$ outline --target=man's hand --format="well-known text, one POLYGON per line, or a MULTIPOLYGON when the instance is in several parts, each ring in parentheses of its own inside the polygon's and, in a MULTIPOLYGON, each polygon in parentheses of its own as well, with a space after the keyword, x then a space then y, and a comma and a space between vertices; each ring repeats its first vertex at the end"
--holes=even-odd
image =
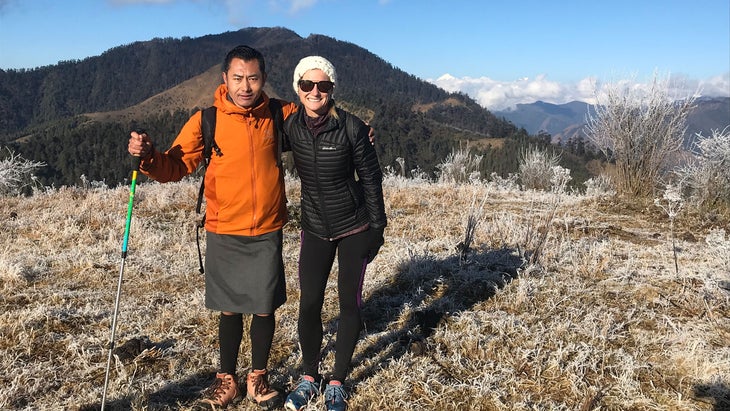
POLYGON ((130 138, 128 144, 128 151, 130 155, 134 156, 139 157, 143 160, 149 159, 153 152, 153 145, 148 135, 144 132, 132 131, 130 134, 130 138))

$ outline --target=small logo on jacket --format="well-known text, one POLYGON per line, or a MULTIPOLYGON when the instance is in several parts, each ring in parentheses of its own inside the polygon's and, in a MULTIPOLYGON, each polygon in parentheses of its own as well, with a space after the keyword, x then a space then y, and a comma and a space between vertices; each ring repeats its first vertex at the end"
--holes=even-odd
POLYGON ((320 149, 323 151, 333 151, 337 150, 337 147, 332 145, 325 145, 320 147, 320 149))

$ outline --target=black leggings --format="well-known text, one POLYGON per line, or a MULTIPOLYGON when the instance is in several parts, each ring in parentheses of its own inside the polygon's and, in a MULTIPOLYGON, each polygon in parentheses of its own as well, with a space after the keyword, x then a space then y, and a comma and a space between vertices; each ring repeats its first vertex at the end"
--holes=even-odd
POLYGON ((360 310, 363 279, 367 265, 367 259, 363 257, 367 253, 368 243, 367 231, 348 236, 334 241, 327 241, 302 230, 299 265, 300 299, 298 330, 302 353, 304 374, 317 378, 323 337, 323 332, 321 314, 327 281, 337 252, 339 269, 338 278, 338 293, 340 314, 335 349, 335 366, 332 378, 342 382, 347 375, 362 323, 360 310))

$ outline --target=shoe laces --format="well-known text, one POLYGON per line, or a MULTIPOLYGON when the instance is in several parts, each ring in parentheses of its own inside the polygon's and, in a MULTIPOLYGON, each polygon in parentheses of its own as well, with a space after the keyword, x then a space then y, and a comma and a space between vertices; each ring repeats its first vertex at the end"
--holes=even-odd
POLYGON ((208 396, 212 399, 218 400, 222 399, 225 395, 231 388, 232 384, 236 382, 231 378, 218 378, 214 382, 208 389, 207 392, 208 396))
POLYGON ((258 373, 254 372, 252 375, 251 380, 254 390, 255 395, 264 395, 270 393, 270 385, 265 377, 265 373, 258 373))
POLYGON ((347 397, 346 393, 342 386, 333 384, 328 384, 325 390, 325 402, 344 402, 347 397))
POLYGON ((301 381, 295 389, 295 392, 304 397, 310 398, 317 394, 319 388, 318 384, 303 377, 301 381))

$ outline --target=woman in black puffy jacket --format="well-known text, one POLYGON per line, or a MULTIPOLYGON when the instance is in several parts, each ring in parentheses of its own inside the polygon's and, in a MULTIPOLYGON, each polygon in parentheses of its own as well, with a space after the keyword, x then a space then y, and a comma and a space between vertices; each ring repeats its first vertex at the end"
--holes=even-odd
POLYGON ((303 376, 296 388, 287 396, 286 409, 299 411, 319 393, 323 380, 327 383, 324 393, 328 411, 344 411, 347 396, 342 384, 347 375, 362 323, 360 310, 363 279, 368 263, 374 259, 383 241, 383 232, 387 223, 382 192, 382 174, 376 153, 368 136, 370 128, 357 117, 336 107, 332 95, 337 81, 335 69, 327 59, 319 56, 310 56, 302 59, 295 69, 293 86, 300 99, 300 108, 286 120, 284 128, 287 138, 287 147, 292 151, 296 169, 301 181, 301 245, 299 265, 300 297, 298 328, 303 364, 303 376), (338 258, 338 291, 340 314, 335 349, 335 365, 332 375, 325 379, 319 372, 323 336, 321 314, 327 281, 336 254, 338 258))

